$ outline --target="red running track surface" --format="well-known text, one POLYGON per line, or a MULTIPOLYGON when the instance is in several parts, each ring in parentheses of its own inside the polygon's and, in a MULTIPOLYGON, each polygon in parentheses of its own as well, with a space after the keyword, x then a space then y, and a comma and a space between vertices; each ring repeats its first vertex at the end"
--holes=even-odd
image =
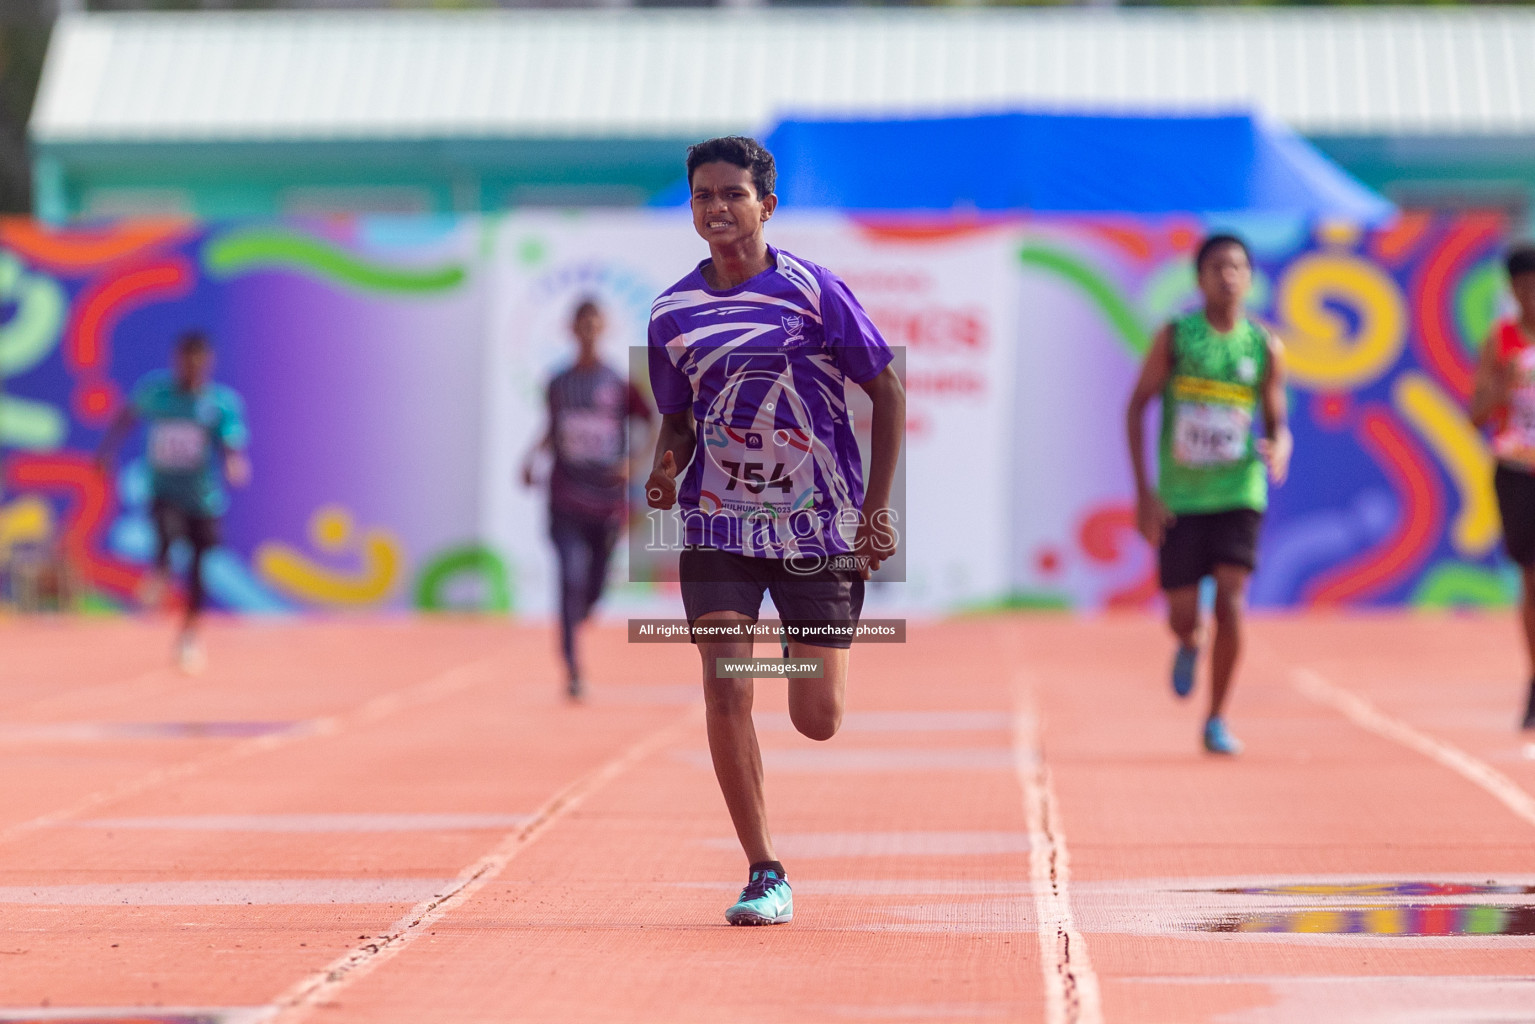
POLYGON ((1011 1021, 1257 1022, 1518 1020, 1535 1012, 1535 741, 1515 731, 1524 673, 1509 616, 1337 615, 1256 619, 1229 719, 1249 751, 1232 762, 1197 749, 1204 686, 1180 703, 1165 683, 1171 643, 1151 618, 987 617, 911 626, 907 644, 857 647, 843 733, 825 744, 798 737, 787 722, 782 682, 757 684, 774 835, 795 887, 796 921, 776 928, 730 928, 722 921, 745 870, 708 763, 693 650, 685 645, 626 646, 621 627, 596 627, 588 638, 592 698, 581 708, 565 704, 547 629, 475 619, 212 623, 207 674, 190 679, 168 668, 165 629, 129 620, 0 621, 0 1020, 239 1022, 978 1022, 1011 1021))

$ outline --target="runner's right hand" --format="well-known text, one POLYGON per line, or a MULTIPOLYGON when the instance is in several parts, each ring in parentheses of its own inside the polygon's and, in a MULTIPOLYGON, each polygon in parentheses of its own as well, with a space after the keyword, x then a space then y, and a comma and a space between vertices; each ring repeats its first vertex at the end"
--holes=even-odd
POLYGON ((1162 501, 1154 492, 1147 491, 1137 495, 1136 520, 1138 531, 1155 549, 1161 546, 1167 527, 1171 525, 1175 518, 1162 501))
POLYGON ((675 480, 678 471, 672 451, 668 448, 664 453, 660 464, 653 469, 647 481, 645 490, 647 502, 650 507, 664 510, 672 507, 676 501, 676 487, 675 480))

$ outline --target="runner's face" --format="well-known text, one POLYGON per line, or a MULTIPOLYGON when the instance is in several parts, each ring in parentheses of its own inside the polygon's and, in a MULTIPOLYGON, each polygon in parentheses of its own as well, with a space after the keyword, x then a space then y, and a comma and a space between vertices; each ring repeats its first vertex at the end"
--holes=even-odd
POLYGON ((776 196, 758 197, 749 169, 726 162, 718 161, 700 165, 693 173, 691 206, 695 228, 698 234, 713 246, 728 247, 751 241, 761 234, 763 226, 776 208, 776 196))
POLYGON ((1514 276, 1510 281, 1510 288, 1521 312, 1522 317, 1527 320, 1535 318, 1535 272, 1528 272, 1514 276))
POLYGON ((211 378, 213 359, 212 353, 205 349, 193 349, 177 352, 174 361, 174 373, 179 385, 186 391, 200 391, 211 378))
POLYGON ((605 329, 605 318, 600 311, 587 310, 576 317, 572 326, 572 331, 582 352, 595 352, 598 341, 605 329))
POLYGON ((1225 243, 1209 253, 1199 269, 1198 278, 1199 287, 1207 303, 1221 305, 1244 302, 1252 286, 1252 269, 1245 252, 1239 245, 1225 243))

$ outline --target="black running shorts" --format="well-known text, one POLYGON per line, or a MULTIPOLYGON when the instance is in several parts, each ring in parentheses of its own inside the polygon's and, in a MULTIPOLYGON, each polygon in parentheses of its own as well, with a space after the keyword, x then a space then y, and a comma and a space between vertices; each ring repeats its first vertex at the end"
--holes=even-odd
POLYGON ((1196 585, 1218 565, 1235 565, 1251 570, 1256 567, 1257 544, 1263 515, 1258 511, 1244 508, 1210 513, 1180 514, 1166 531, 1159 553, 1159 578, 1161 589, 1168 591, 1196 585))
POLYGON ((218 518, 200 514, 172 501, 156 497, 151 504, 151 516, 161 545, 168 545, 179 539, 184 540, 195 547, 206 550, 216 547, 220 542, 220 522, 218 518))
POLYGON ((857 625, 864 598, 864 581, 855 569, 803 567, 811 572, 795 572, 784 560, 745 556, 708 547, 689 547, 680 554, 679 577, 686 616, 690 625, 709 612, 735 611, 757 621, 764 592, 770 594, 782 624, 799 628, 816 639, 802 641, 815 647, 850 648, 852 635, 816 636, 816 627, 832 626, 849 629, 857 625))
POLYGON ((1505 547, 1513 561, 1525 569, 1535 566, 1535 473, 1500 463, 1495 470, 1494 484, 1502 525, 1505 547))

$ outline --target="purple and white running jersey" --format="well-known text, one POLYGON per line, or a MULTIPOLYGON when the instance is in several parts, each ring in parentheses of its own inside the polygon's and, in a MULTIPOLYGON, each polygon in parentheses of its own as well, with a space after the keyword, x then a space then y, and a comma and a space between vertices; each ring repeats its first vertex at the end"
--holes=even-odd
POLYGON ((845 396, 846 381, 862 384, 879 375, 893 359, 888 346, 844 282, 826 269, 770 246, 774 266, 729 291, 710 290, 699 267, 661 295, 653 305, 649 333, 649 373, 658 408, 664 414, 693 410, 697 435, 696 450, 677 491, 686 542, 757 557, 785 558, 850 552, 864 489, 861 461, 845 396))

